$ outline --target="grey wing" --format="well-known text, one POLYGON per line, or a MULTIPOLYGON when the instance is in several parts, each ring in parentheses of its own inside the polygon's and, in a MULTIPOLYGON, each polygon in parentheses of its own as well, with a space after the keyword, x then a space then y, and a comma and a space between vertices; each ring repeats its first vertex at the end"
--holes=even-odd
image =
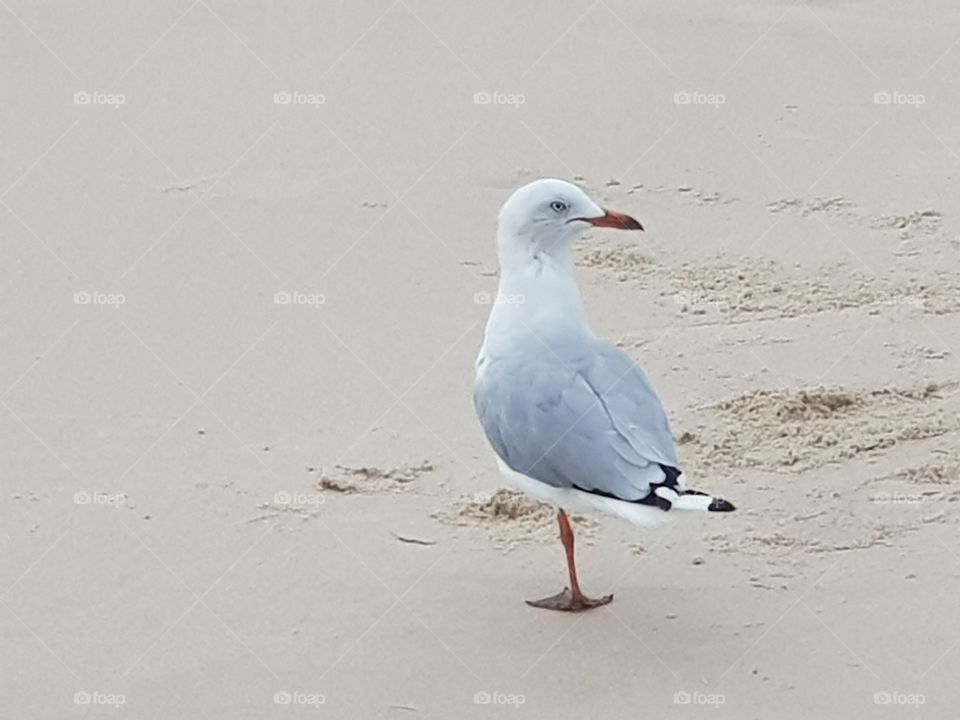
POLYGON ((665 413, 648 380, 630 358, 616 349, 599 343, 589 353, 546 364, 541 356, 534 362, 492 362, 476 383, 474 399, 480 421, 493 448, 511 469, 556 487, 574 487, 601 492, 629 500, 639 500, 650 494, 650 483, 662 482, 665 476, 659 465, 677 466, 676 456, 665 413))
POLYGON ((624 351, 605 343, 598 343, 593 356, 593 362, 589 363, 585 372, 587 380, 601 399, 616 429, 639 454, 652 460, 675 468, 679 467, 676 449, 668 419, 662 404, 646 374, 624 351))

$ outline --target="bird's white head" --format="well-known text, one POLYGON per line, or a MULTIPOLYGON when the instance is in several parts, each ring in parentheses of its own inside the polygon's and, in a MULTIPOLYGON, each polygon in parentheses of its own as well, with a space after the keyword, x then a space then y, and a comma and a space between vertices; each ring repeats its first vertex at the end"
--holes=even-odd
POLYGON ((559 251, 565 252, 571 241, 591 226, 643 231, 641 224, 630 216, 602 208, 577 186, 563 180, 547 178, 535 181, 517 189, 504 204, 499 212, 498 235, 502 261, 507 258, 532 257, 545 253, 551 255, 559 251))

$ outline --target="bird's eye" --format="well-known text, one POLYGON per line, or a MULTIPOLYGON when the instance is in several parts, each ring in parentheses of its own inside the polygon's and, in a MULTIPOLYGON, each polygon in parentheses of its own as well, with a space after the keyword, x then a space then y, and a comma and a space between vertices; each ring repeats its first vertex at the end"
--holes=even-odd
POLYGON ((550 205, 551 209, 558 213, 565 212, 568 208, 567 204, 561 201, 553 201, 550 205))

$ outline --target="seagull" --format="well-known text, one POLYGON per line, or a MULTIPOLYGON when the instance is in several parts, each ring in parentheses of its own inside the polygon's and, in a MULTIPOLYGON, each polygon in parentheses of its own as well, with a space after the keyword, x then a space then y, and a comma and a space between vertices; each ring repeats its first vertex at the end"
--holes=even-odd
POLYGON ((664 408, 644 371, 622 350, 598 338, 589 326, 575 276, 571 245, 589 227, 644 230, 640 223, 630 216, 601 208, 580 187, 559 179, 540 179, 517 189, 500 209, 497 236, 500 271, 499 284, 476 363, 474 406, 505 480, 530 496, 558 507, 557 517, 569 575, 569 587, 555 595, 526 603, 537 608, 577 612, 608 604, 614 596, 588 597, 580 589, 574 559, 574 535, 566 512, 598 512, 623 518, 639 526, 657 526, 675 511, 727 512, 736 509, 729 501, 687 487, 664 408))

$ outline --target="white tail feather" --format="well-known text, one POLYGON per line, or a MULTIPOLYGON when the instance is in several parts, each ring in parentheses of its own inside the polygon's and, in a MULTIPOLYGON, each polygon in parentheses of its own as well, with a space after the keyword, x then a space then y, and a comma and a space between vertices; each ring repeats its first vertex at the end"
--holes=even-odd
POLYGON ((707 511, 712 503, 714 502, 714 498, 708 495, 680 495, 673 502, 673 509, 703 511, 707 511))

